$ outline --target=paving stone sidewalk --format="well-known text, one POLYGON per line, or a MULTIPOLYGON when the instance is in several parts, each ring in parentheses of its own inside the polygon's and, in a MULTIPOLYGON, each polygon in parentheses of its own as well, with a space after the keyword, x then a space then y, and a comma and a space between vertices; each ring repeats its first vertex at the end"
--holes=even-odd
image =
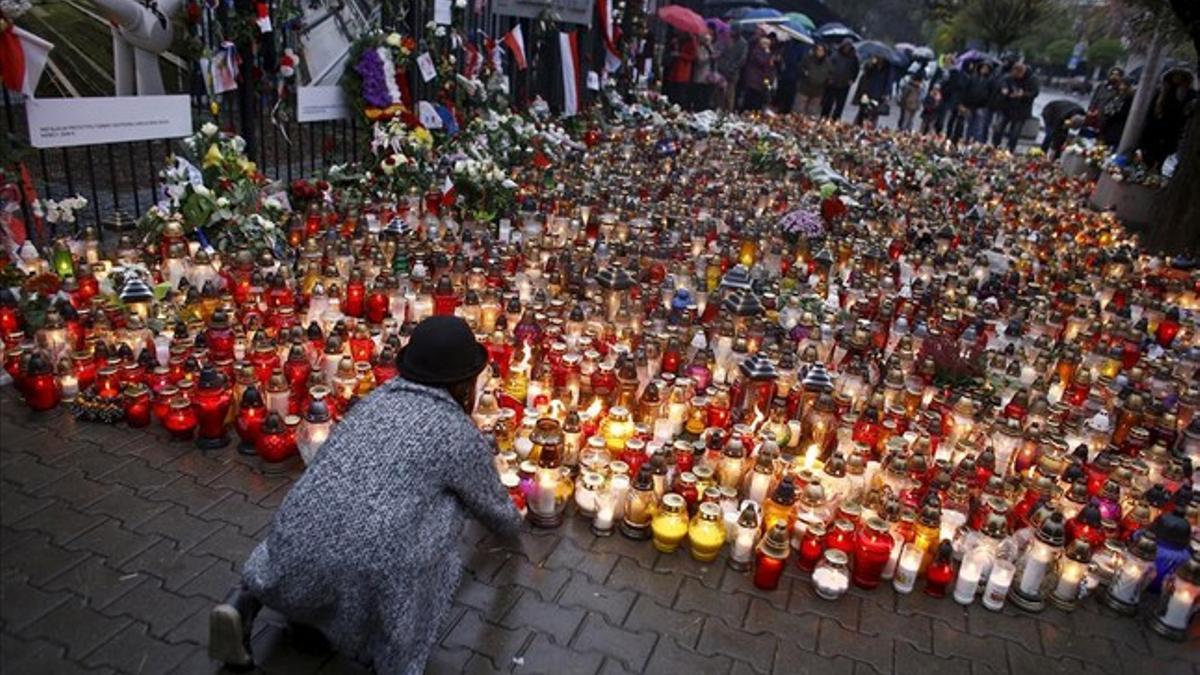
MULTIPOLYGON (((1134 621, 1104 613, 1092 600, 1070 615, 1052 609, 1034 617, 1010 608, 999 614, 917 594, 899 597, 889 589, 853 593, 832 604, 816 597, 807 578, 793 568, 775 593, 756 590, 747 576, 728 570, 723 559, 704 566, 683 552, 658 555, 648 542, 593 537, 583 519, 571 516, 559 531, 526 533, 519 549, 506 548, 473 523, 464 528, 460 546, 468 568, 445 634, 429 666, 430 673, 732 673, 961 673, 965 675, 1152 672, 1156 674, 1200 675, 1200 628, 1186 644, 1168 643, 1134 621)), ((254 457, 240 456, 233 447, 206 456, 189 444, 170 443, 162 432, 75 422, 64 409, 36 416, 23 407, 10 386, 0 391, 0 673, 217 673, 206 653, 207 612, 236 581, 242 560, 261 537, 301 467, 265 474, 254 457)), ((253 645, 262 673, 364 673, 340 655, 304 655, 292 647, 282 617, 267 611, 257 623, 253 645)))

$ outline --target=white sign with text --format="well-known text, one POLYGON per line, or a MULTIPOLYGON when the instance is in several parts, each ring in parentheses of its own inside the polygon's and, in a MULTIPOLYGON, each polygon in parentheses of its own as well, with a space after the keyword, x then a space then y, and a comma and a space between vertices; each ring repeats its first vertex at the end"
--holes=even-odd
POLYGON ((345 98, 343 89, 339 86, 327 86, 302 86, 297 89, 297 121, 301 123, 345 119, 351 117, 345 98))
POLYGON ((189 95, 154 95, 148 96, 62 98, 27 99, 26 107, 31 145, 36 148, 52 148, 184 137, 193 133, 192 115, 189 95))

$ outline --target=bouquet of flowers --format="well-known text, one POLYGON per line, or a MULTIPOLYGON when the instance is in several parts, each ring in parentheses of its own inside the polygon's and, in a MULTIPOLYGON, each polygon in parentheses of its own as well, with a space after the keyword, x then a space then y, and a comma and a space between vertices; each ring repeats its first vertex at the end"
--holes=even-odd
POLYGON ((342 86, 352 107, 360 112, 370 121, 387 120, 405 113, 411 114, 411 97, 408 90, 407 71, 417 45, 414 39, 394 32, 385 34, 376 30, 361 37, 351 46, 347 68, 342 80, 342 86))
POLYGON ((264 248, 274 249, 280 240, 275 220, 284 214, 283 204, 274 198, 263 199, 262 191, 268 182, 245 153, 245 142, 241 137, 221 133, 212 122, 203 125, 199 131, 183 141, 183 154, 168 158, 167 166, 160 172, 162 199, 144 215, 139 224, 147 237, 157 238, 168 221, 178 220, 185 232, 222 250, 230 250, 245 245, 257 250, 264 248))
POLYGON ((72 224, 76 222, 78 212, 88 205, 88 200, 80 195, 76 195, 72 197, 67 197, 60 200, 44 199, 37 200, 33 204, 34 216, 43 217, 47 223, 57 224, 72 224))
POLYGON ((517 184, 490 158, 481 160, 462 157, 454 160, 451 172, 451 179, 458 199, 480 221, 486 222, 511 209, 514 203, 517 184))
POLYGON ((423 127, 408 128, 403 122, 394 119, 387 122, 377 122, 374 126, 369 155, 365 159, 365 176, 367 190, 377 201, 394 202, 415 189, 422 192, 432 185, 432 171, 434 138, 431 133, 423 127))

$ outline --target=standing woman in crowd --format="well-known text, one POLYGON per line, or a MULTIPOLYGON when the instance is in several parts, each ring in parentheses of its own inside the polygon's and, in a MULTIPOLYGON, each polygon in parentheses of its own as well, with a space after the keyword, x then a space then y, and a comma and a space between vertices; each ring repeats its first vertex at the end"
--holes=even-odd
POLYGON ((922 105, 922 98, 924 79, 924 70, 918 69, 910 74, 901 85, 898 103, 900 109, 897 129, 903 131, 910 131, 922 105))
POLYGON ((829 82, 826 87, 822 104, 822 116, 836 120, 841 120, 849 90, 859 73, 860 63, 853 42, 848 39, 843 39, 836 50, 831 56, 832 70, 829 82))
POLYGON ((711 28, 709 31, 699 37, 693 64, 690 104, 690 109, 694 111, 706 110, 711 106, 712 96, 712 81, 714 52, 711 28))
POLYGON ((859 108, 854 124, 861 126, 875 126, 880 116, 886 114, 889 93, 891 88, 890 66, 880 58, 873 56, 866 61, 856 87, 852 102, 859 108))
POLYGON ((794 113, 814 117, 820 116, 822 103, 826 88, 832 75, 833 66, 826 46, 822 43, 817 43, 801 60, 798 67, 798 75, 796 83, 796 93, 790 109, 794 113))
POLYGON ((991 106, 993 94, 992 64, 984 61, 975 64, 969 71, 960 99, 959 114, 966 124, 965 138, 969 141, 987 143, 991 116, 991 106))
POLYGON ((697 51, 697 42, 693 35, 681 32, 676 35, 668 45, 667 61, 669 65, 665 81, 665 92, 671 102, 684 106, 688 104, 691 87, 693 67, 697 51))
POLYGON ((768 102, 770 92, 774 86, 775 74, 774 56, 771 51, 771 43, 767 37, 763 36, 757 39, 755 45, 751 50, 741 76, 741 83, 743 87, 743 109, 751 111, 761 111, 768 102))
POLYGON ((1036 77, 1024 62, 1016 62, 1012 66, 1008 75, 1002 78, 998 86, 999 110, 1001 117, 992 140, 993 145, 998 145, 1007 137, 1007 148, 1014 152, 1025 122, 1031 117, 1033 103, 1039 92, 1039 85, 1036 77))

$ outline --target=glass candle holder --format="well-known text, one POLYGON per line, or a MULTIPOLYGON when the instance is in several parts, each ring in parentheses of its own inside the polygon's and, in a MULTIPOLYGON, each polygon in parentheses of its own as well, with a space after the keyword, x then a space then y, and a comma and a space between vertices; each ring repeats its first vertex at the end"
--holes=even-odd
POLYGON ((786 524, 782 522, 776 522, 759 544, 757 551, 754 577, 753 582, 755 587, 764 590, 773 590, 777 588, 790 551, 786 524))
POLYGON ((824 552, 822 561, 815 568, 812 575, 812 580, 815 592, 820 597, 827 600, 836 600, 843 596, 849 588, 850 582, 849 558, 844 551, 833 549, 829 549, 824 552))
POLYGON ((700 504, 697 513, 691 520, 688 531, 689 547, 692 557, 700 562, 710 562, 716 558, 725 542, 726 534, 722 511, 718 503, 706 502, 700 504))
POLYGON ((1118 559, 1110 582, 1101 595, 1101 601, 1111 609, 1123 615, 1132 616, 1136 614, 1143 594, 1153 580, 1156 572, 1154 563, 1157 555, 1157 544, 1155 538, 1149 533, 1144 533, 1133 549, 1118 559))
POLYGON ((992 611, 1000 611, 1003 607, 1008 596, 1015 572, 1015 566, 1010 560, 998 559, 993 563, 982 598, 981 604, 986 608, 992 611))
POLYGON ((1200 596, 1200 559, 1194 553, 1192 558, 1178 568, 1164 581, 1160 600, 1150 621, 1151 628, 1164 637, 1178 641, 1186 639, 1189 625, 1196 614, 1198 605, 1197 600, 1200 596))
POLYGON ((651 525, 654 546, 659 551, 665 553, 673 553, 678 547, 687 534, 689 526, 686 504, 682 496, 674 493, 667 493, 663 497, 657 512, 653 517, 651 525))
POLYGON ((867 520, 864 526, 860 527, 857 534, 854 551, 853 580, 856 586, 867 589, 876 588, 880 583, 883 571, 888 562, 894 542, 890 533, 888 523, 879 517, 872 517, 867 520))
POLYGON ((124 393, 124 402, 125 418, 128 425, 134 428, 142 428, 149 425, 152 412, 149 389, 143 384, 135 384, 126 386, 124 393))
POLYGON ((924 550, 911 544, 905 544, 900 556, 893 580, 893 587, 896 592, 902 594, 908 594, 912 592, 919 574, 924 550))
POLYGON ((739 571, 745 571, 749 569, 754 558, 754 548, 757 541, 759 530, 759 513, 754 504, 746 504, 738 517, 731 548, 730 556, 727 563, 730 568, 739 571))

